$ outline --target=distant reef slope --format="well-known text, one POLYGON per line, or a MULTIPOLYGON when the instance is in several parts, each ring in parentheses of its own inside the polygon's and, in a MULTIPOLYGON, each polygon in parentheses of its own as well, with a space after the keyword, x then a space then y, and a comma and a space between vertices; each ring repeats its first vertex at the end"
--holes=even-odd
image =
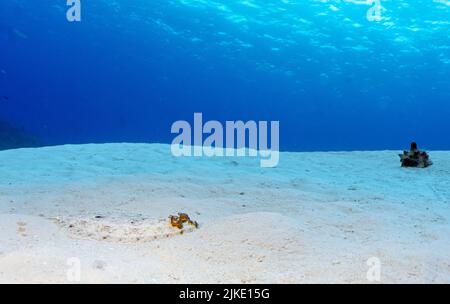
POLYGON ((29 147, 36 147, 42 145, 41 141, 38 137, 23 130, 12 125, 6 121, 0 120, 0 150, 4 150, 11 149, 29 147))

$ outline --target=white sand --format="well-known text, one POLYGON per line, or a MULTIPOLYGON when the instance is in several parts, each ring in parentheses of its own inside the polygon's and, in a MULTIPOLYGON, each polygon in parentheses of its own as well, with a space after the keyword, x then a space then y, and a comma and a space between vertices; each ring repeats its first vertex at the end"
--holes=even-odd
POLYGON ((279 168, 260 169, 258 159, 240 158, 173 158, 168 145, 124 144, 86 145, 0 151, 0 282, 46 282, 67 283, 67 259, 75 257, 81 261, 81 282, 198 283, 306 283, 324 282, 341 283, 367 283, 368 259, 375 257, 381 262, 381 282, 450 283, 450 152, 431 152, 435 165, 427 169, 402 169, 396 152, 310 153, 282 153, 279 168), (184 211, 201 224, 198 230, 189 229, 182 235, 168 224, 167 216, 184 211))

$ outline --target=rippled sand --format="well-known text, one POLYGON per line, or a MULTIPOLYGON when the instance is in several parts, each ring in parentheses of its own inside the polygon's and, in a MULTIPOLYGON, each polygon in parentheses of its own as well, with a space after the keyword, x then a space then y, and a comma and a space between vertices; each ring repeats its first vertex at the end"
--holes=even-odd
POLYGON ((169 145, 143 144, 104 144, 0 151, 0 282, 45 282, 72 283, 73 258, 81 263, 80 282, 199 283, 308 283, 319 282, 346 283, 367 283, 368 259, 380 261, 381 283, 426 282, 450 283, 450 152, 431 152, 435 165, 427 169, 402 169, 396 151, 329 153, 281 153, 279 168, 260 168, 258 158, 172 158, 169 145), (168 215, 185 212, 200 224, 199 229, 187 226, 183 233, 169 224, 168 215))

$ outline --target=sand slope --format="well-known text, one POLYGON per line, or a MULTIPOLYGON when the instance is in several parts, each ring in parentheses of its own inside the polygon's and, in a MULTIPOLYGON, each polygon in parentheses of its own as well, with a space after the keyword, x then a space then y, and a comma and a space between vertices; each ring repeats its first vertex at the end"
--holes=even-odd
POLYGON ((375 257, 381 262, 381 282, 435 282, 450 283, 450 152, 431 152, 435 166, 424 170, 400 168, 397 152, 305 153, 282 153, 279 168, 259 168, 259 159, 243 158, 173 158, 168 145, 144 144, 100 144, 0 151, 0 282, 48 282, 67 283, 68 259, 75 257, 81 262, 81 282, 196 283, 258 283, 367 282, 368 259, 375 257), (183 234, 168 225, 167 216, 184 211, 201 224, 199 230, 187 229, 183 234))

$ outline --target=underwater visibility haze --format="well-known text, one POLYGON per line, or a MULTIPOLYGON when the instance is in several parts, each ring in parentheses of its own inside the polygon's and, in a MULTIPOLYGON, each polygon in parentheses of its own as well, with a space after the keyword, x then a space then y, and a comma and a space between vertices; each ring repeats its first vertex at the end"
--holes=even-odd
MULTIPOLYGON (((163 297, 185 298, 177 288, 195 292, 208 288, 182 285, 200 283, 237 284, 362 283, 450 283, 450 0, 0 0, 0 283, 125 283, 176 284, 172 293, 165 287, 163 297), (230 149, 221 150, 223 138, 230 149), (240 149, 245 142, 251 149, 240 149)), ((257 296, 258 285, 236 290, 234 284, 229 293, 241 290, 249 298, 257 296)), ((211 292, 212 300, 228 289, 220 287, 220 293, 211 292)))
POLYGON ((439 150, 450 149, 450 22, 450 0, 381 0, 382 9, 379 20, 369 20, 367 14, 378 1, 338 0, 82 0, 81 22, 68 22, 66 15, 68 7, 65 0, 1 0, 0 6, 0 134, 4 141, 0 146, 56 145, 69 143, 150 142, 171 143, 170 125, 177 120, 192 120, 194 112, 201 112, 206 120, 280 120, 280 149, 291 151, 404 149, 415 139, 426 149, 439 150))

